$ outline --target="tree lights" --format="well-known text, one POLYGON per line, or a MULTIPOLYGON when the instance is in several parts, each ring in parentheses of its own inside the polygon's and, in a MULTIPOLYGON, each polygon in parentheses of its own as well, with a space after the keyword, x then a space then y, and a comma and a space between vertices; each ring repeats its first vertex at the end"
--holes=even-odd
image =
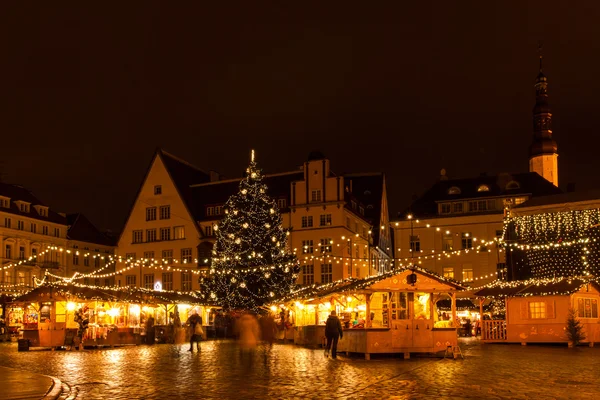
POLYGON ((267 186, 262 182, 262 173, 255 163, 253 151, 251 161, 246 171, 247 175, 240 183, 238 193, 231 196, 224 207, 225 216, 214 228, 216 239, 209 277, 200 278, 200 295, 230 309, 257 309, 273 298, 290 292, 294 285, 298 271, 298 260, 287 248, 287 237, 289 233, 282 228, 282 219, 276 204, 266 193, 267 186))

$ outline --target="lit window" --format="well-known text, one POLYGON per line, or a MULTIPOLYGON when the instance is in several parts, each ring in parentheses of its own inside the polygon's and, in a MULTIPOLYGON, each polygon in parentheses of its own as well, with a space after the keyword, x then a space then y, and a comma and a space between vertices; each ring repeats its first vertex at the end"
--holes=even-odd
POLYGON ((577 313, 578 317, 583 318, 598 318, 599 314, 598 313, 598 299, 594 298, 577 298, 577 313))
POLYGON ((473 269, 471 268, 464 268, 463 266, 462 275, 462 279, 464 282, 468 282, 473 281, 473 269))
POLYGON ((461 189, 455 186, 454 186, 449 189, 448 190, 448 194, 451 195, 461 194, 461 189))
POLYGON ((534 319, 543 319, 547 318, 546 315, 546 303, 544 302, 529 302, 529 318, 534 319))
POLYGON ((453 238, 452 233, 444 233, 443 236, 443 250, 446 251, 452 251, 453 249, 453 238))
POLYGON ((489 192, 490 190, 489 186, 484 184, 482 184, 478 186, 477 191, 480 192, 489 192))
POLYGON ((410 248, 412 252, 420 252, 420 239, 419 235, 414 235, 410 237, 410 248))
POLYGON ((443 270, 443 277, 446 278, 453 279, 454 277, 454 268, 452 267, 444 267, 443 270))
POLYGON ((183 226, 176 226, 173 228, 174 234, 174 239, 176 240, 181 239, 185 239, 185 227, 183 226))

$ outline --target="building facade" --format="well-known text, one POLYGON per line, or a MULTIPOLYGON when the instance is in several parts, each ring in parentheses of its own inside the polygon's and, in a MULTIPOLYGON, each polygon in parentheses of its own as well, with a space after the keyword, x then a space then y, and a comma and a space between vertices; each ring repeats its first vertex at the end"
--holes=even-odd
MULTIPOLYGON (((297 255, 302 267, 297 282, 306 285, 351 277, 363 277, 389 269, 391 249, 387 198, 384 174, 359 174, 343 176, 336 175, 329 169, 329 160, 315 151, 299 170, 263 176, 269 196, 275 200, 282 215, 284 227, 291 229, 287 248, 297 255), (353 185, 360 189, 360 193, 353 192, 353 185)), ((117 265, 117 284, 124 285, 180 290, 194 290, 198 288, 198 275, 207 271, 211 263, 215 226, 224 214, 224 206, 229 197, 237 192, 241 178, 224 180, 214 172, 206 173, 184 161, 159 149, 146 175, 118 244, 118 254, 123 261, 117 265)))

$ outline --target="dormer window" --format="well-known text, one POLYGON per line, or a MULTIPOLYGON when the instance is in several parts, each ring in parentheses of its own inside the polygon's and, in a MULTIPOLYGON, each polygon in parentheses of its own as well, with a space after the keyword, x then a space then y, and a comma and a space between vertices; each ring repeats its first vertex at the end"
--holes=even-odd
POLYGON ((0 196, 0 208, 10 208, 10 198, 6 197, 0 196))
POLYGON ((521 188, 519 183, 515 181, 510 181, 506 186, 506 190, 512 190, 521 188))
POLYGON ((448 190, 448 194, 451 195, 456 195, 461 194, 461 192, 460 188, 454 186, 449 189, 448 190))
POLYGON ((489 192, 490 190, 489 186, 484 184, 478 185, 477 192, 489 192))
POLYGON ((27 213, 31 212, 30 211, 30 203, 18 200, 19 201, 15 201, 15 203, 17 206, 20 212, 27 213))
POLYGON ((48 217, 48 213, 49 209, 48 207, 39 205, 35 205, 34 207, 38 213, 40 217, 48 217))

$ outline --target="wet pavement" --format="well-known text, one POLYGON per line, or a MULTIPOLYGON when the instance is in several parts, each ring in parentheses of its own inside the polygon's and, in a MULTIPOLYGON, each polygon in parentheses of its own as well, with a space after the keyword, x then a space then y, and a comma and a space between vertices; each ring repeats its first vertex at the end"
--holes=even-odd
POLYGON ((235 342, 228 340, 203 342, 201 353, 187 351, 189 345, 160 345, 77 351, 43 351, 17 352, 16 343, 0 343, 0 365, 59 378, 63 383, 63 399, 151 399, 204 398, 237 399, 263 398, 276 399, 310 398, 321 399, 445 399, 597 399, 600 388, 600 348, 555 346, 482 345, 475 339, 460 339, 465 359, 444 359, 437 357, 413 357, 408 360, 397 357, 375 357, 368 362, 359 356, 346 357, 342 355, 336 360, 326 359, 322 350, 307 349, 289 344, 275 344, 271 350, 261 347, 253 354, 241 354, 235 342))

